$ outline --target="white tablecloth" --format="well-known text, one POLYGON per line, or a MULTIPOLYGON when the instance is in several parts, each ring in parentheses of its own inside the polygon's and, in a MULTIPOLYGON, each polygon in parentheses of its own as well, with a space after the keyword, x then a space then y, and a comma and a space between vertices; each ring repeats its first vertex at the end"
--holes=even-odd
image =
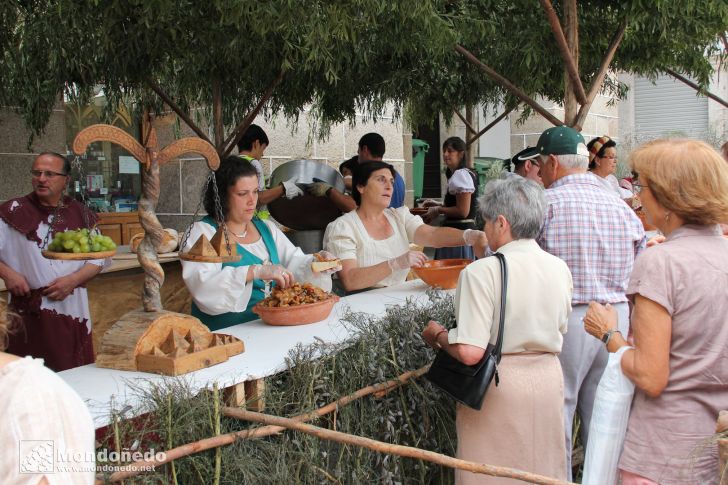
POLYGON ((286 368, 285 360, 290 350, 300 344, 304 345, 313 344, 317 338, 326 343, 338 343, 346 340, 351 334, 338 320, 347 307, 356 312, 365 312, 376 315, 382 315, 388 305, 403 305, 408 297, 414 297, 423 303, 427 301, 425 293, 427 286, 420 280, 415 280, 392 287, 373 290, 345 297, 338 302, 327 320, 309 325, 283 327, 269 326, 257 320, 227 328, 219 332, 230 334, 244 341, 246 352, 232 357, 226 362, 178 377, 169 377, 146 373, 100 368, 92 364, 58 373, 81 397, 88 406, 97 428, 109 424, 111 409, 119 410, 127 406, 132 406, 123 416, 132 417, 140 412, 138 390, 172 379, 184 379, 192 389, 199 390, 212 387, 213 383, 217 383, 220 389, 242 382, 263 378, 280 372, 286 368))

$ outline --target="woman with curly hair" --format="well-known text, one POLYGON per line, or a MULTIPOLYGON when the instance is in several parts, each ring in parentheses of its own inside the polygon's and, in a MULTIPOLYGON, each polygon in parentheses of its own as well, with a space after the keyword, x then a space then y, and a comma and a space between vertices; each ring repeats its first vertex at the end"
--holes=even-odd
POLYGON ((591 140, 587 145, 589 152, 589 169, 591 173, 597 177, 607 190, 613 192, 621 198, 627 200, 633 197, 632 191, 622 188, 615 175, 617 164, 617 159, 616 142, 606 135, 591 140))

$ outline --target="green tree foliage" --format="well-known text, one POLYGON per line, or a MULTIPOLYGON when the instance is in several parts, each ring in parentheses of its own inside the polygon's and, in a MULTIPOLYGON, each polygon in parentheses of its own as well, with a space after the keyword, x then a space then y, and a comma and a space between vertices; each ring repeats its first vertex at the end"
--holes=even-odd
MULTIPOLYGON (((0 74, 0 102, 16 107, 34 131, 42 130, 60 93, 83 98, 100 85, 110 100, 109 111, 124 97, 131 97, 140 107, 162 107, 159 97, 148 89, 147 80, 152 80, 185 109, 196 108, 198 115, 210 120, 213 103, 212 80, 221 84, 224 125, 231 127, 243 120, 281 73, 283 77, 263 111, 295 119, 302 108, 309 105, 325 130, 329 123, 353 120, 356 112, 365 110, 375 117, 393 104, 399 114, 405 107, 413 123, 432 120, 438 113, 451 114, 453 107, 500 101, 512 107, 516 99, 453 50, 456 44, 462 45, 533 98, 541 96, 558 104, 564 100, 564 67, 541 4, 533 0, 272 0, 255 2, 244 0, 42 0, 24 1, 0 0, 0 50, 5 65, 0 74)), ((621 21, 627 24, 625 36, 611 65, 613 69, 653 76, 668 68, 687 74, 706 84, 713 70, 705 55, 716 52, 718 36, 728 27, 728 3, 723 0, 586 0, 577 2, 579 27, 579 72, 586 91, 594 80, 608 46, 621 21)), ((608 79, 603 89, 618 95, 623 87, 608 79)), ((554 8, 561 15, 562 4, 554 1, 554 8)))
POLYGON ((369 108, 378 114, 385 104, 376 99, 380 85, 393 67, 413 62, 420 47, 430 53, 440 38, 448 40, 446 31, 432 27, 441 24, 434 1, 406 3, 383 0, 278 0, 259 2, 223 0, 204 2, 189 0, 134 0, 122 1, 39 0, 35 2, 6 4, 4 9, 14 30, 4 44, 4 56, 10 71, 8 77, 15 81, 9 91, 31 128, 41 131, 60 92, 82 97, 101 84, 113 110, 120 98, 130 96, 142 106, 160 105, 158 98, 147 89, 147 80, 152 80, 184 108, 197 107, 209 116, 213 103, 211 81, 219 81, 222 92, 224 125, 232 126, 244 118, 281 72, 284 76, 265 109, 295 118, 303 107, 311 104, 325 122, 353 119, 357 109, 369 108))
MULTIPOLYGON (((691 76, 706 87, 713 71, 708 56, 727 54, 719 52, 718 36, 728 31, 728 3, 723 0, 586 0, 577 2, 579 38, 578 62, 581 81, 587 91, 594 81, 611 40, 622 22, 626 22, 625 35, 611 64, 611 69, 654 77, 668 68, 691 76)), ((458 42, 495 70, 533 98, 541 96, 555 103, 562 103, 565 95, 564 66, 543 8, 537 0, 462 0, 447 5, 447 9, 439 14, 458 42)), ((446 105, 455 106, 504 99, 509 106, 513 102, 504 89, 453 54, 447 57, 439 72, 434 71, 435 66, 425 66, 421 76, 429 76, 430 81, 417 95, 418 99, 432 100, 447 115, 446 105)), ((608 77, 602 88, 610 94, 623 96, 625 87, 608 77)), ((553 5, 563 24, 562 2, 554 0, 553 5)))

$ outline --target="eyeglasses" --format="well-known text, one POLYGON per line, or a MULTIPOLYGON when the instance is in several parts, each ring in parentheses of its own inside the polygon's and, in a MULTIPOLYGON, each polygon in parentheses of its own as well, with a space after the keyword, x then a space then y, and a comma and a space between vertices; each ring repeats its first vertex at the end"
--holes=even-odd
POLYGON ((641 192, 644 188, 648 188, 650 186, 637 183, 633 183, 632 185, 633 189, 633 192, 637 194, 641 193, 641 192))
POLYGON ((64 177, 68 175, 64 173, 60 173, 52 171, 44 170, 46 171, 36 170, 31 170, 30 172, 32 176, 36 178, 40 178, 43 174, 46 178, 50 179, 61 176, 62 177, 64 177))

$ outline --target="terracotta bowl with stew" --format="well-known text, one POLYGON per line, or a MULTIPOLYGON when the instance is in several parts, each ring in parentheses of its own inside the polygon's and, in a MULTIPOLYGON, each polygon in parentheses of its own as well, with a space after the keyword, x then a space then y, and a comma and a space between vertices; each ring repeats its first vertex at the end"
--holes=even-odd
POLYGON ((328 299, 317 302, 299 305, 283 307, 270 307, 262 306, 258 303, 253 308, 253 312, 257 314, 265 324, 279 326, 292 326, 308 324, 319 322, 325 320, 330 314, 335 304, 340 298, 335 295, 331 295, 328 299))
POLYGON ((427 260, 421 268, 412 268, 416 275, 429 285, 433 287, 445 289, 452 289, 456 287, 459 275, 463 268, 473 261, 469 259, 445 259, 441 260, 427 260))

